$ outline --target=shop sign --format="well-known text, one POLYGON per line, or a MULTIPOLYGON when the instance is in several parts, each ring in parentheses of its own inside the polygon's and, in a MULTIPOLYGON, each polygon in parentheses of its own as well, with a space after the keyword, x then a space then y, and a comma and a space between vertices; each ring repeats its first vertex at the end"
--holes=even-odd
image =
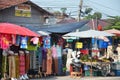
POLYGON ((16 6, 15 7, 15 16, 24 17, 31 17, 31 6, 27 4, 21 4, 16 6))
POLYGON ((73 42, 73 39, 67 39, 67 42, 73 42))
POLYGON ((76 48, 83 48, 83 43, 81 42, 76 42, 76 48))

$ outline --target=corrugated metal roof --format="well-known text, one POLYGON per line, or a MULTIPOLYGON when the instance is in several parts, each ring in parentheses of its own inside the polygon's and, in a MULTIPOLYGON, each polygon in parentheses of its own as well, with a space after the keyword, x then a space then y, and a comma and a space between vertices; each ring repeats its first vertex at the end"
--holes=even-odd
POLYGON ((24 3, 28 3, 27 2, 31 4, 32 4, 32 6, 36 7, 38 10, 43 12, 43 14, 53 15, 53 14, 47 11, 36 4, 29 0, 0 0, 0 10, 8 8, 14 6, 24 3))
POLYGON ((0 0, 0 11, 2 9, 9 8, 9 7, 17 5, 28 1, 29 0, 0 0))

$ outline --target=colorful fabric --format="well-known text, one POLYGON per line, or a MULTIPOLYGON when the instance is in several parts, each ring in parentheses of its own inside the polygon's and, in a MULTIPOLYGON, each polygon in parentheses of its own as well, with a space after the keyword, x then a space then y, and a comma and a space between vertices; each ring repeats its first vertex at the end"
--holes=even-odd
POLYGON ((19 46, 20 45, 21 37, 22 36, 18 35, 16 37, 16 45, 19 46))
POLYGON ((16 35, 12 35, 12 44, 15 44, 16 42, 16 35))
POLYGON ((28 72, 28 71, 30 68, 30 53, 24 53, 26 54, 25 57, 25 70, 27 74, 28 72))
POLYGON ((47 63, 46 65, 47 56, 47 52, 46 48, 43 48, 42 51, 42 71, 45 72, 46 72, 46 67, 47 63))
POLYGON ((57 50, 54 44, 51 49, 52 50, 52 54, 53 58, 57 58, 57 50))
POLYGON ((9 57, 9 77, 16 78, 16 69, 15 60, 15 56, 11 55, 9 57))
POLYGON ((39 38, 37 37, 35 37, 30 40, 31 41, 34 43, 32 44, 38 44, 39 40, 39 38))
POLYGON ((36 51, 37 49, 38 45, 32 45, 29 39, 27 45, 27 50, 32 50, 36 51))
POLYGON ((50 49, 47 49, 47 67, 46 74, 52 74, 52 54, 50 49))
POLYGON ((56 48, 57 48, 57 52, 58 54, 57 53, 58 57, 58 75, 62 75, 62 50, 60 46, 58 44, 56 48))
POLYGON ((20 75, 24 75, 25 73, 25 55, 20 53, 19 59, 20 63, 19 61, 19 67, 20 75))
POLYGON ((21 41, 20 48, 27 49, 27 43, 28 37, 21 37, 21 41))
POLYGON ((19 78, 20 74, 19 73, 19 56, 17 55, 15 55, 15 59, 16 71, 16 78, 19 78))
POLYGON ((51 37, 49 36, 45 36, 47 37, 43 37, 44 45, 45 48, 50 48, 51 46, 51 42, 50 41, 51 37))
POLYGON ((7 62, 7 56, 2 56, 2 77, 4 74, 5 73, 7 72, 7 65, 8 67, 7 62))
POLYGON ((0 37, 0 48, 4 49, 8 49, 10 45, 11 41, 10 36, 9 35, 5 35, 1 34, 0 37))

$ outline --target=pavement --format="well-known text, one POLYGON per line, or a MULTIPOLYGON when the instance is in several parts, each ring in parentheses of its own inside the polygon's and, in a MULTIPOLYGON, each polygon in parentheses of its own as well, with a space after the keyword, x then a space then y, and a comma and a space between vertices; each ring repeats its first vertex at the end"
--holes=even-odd
POLYGON ((48 76, 50 77, 46 77, 37 79, 29 79, 32 80, 120 80, 120 76, 118 77, 82 77, 72 78, 69 76, 48 76))

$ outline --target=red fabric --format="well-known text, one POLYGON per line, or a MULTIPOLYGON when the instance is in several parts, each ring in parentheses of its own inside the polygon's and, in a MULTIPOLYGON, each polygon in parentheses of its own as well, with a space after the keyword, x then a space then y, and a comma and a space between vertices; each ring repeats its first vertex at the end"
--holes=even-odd
POLYGON ((27 28, 19 26, 20 25, 17 25, 9 23, 0 23, 0 33, 11 34, 16 34, 26 36, 39 36, 39 35, 32 31, 27 28))
POLYGON ((89 52, 90 51, 86 49, 83 49, 79 51, 84 54, 88 54, 89 52))

